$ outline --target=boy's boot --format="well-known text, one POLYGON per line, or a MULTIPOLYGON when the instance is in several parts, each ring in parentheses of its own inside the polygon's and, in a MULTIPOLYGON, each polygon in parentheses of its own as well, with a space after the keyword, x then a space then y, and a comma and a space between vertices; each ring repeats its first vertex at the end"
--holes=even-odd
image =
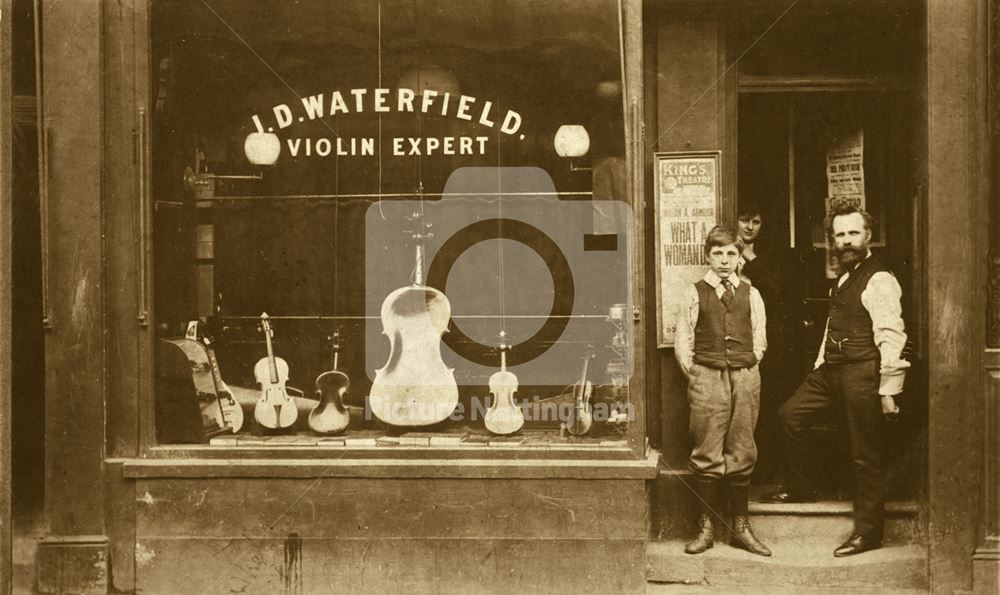
POLYGON ((732 519, 730 545, 762 556, 771 556, 772 552, 754 535, 748 519, 748 484, 739 485, 727 484, 727 489, 729 509, 732 519))
POLYGON ((720 485, 718 480, 695 477, 691 484, 698 502, 698 506, 700 511, 698 524, 699 532, 695 539, 685 545, 685 552, 689 554, 699 554, 714 546, 714 526, 713 519, 718 518, 720 497, 719 492, 720 485))

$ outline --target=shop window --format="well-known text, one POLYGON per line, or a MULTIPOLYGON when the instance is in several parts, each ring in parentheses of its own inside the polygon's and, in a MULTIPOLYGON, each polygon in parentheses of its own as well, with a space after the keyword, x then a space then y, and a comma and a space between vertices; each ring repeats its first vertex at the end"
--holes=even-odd
POLYGON ((626 199, 619 5, 613 0, 555 3, 515 0, 465 6, 434 0, 242 3, 229 0, 189 3, 162 0, 152 3, 151 91, 155 354, 155 432, 159 444, 363 446, 439 444, 475 448, 498 442, 545 449, 555 444, 592 448, 625 446, 637 401, 626 393, 632 359, 629 215, 626 199), (483 416, 496 400, 508 417, 488 428, 483 416), (493 377, 501 367, 502 354, 520 386, 510 402, 511 376, 493 377))

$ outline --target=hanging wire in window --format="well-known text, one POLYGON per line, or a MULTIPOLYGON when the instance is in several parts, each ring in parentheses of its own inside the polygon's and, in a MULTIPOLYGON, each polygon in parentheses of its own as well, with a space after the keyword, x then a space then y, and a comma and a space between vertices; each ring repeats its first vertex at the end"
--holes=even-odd
MULTIPOLYGON (((205 0, 200 0, 206 9, 214 15, 225 28, 229 30, 236 39, 245 47, 273 74, 275 78, 289 90, 299 101, 303 101, 303 96, 298 93, 285 78, 280 75, 246 40, 232 25, 228 22, 205 0)), ((325 119, 318 120, 333 134, 335 138, 339 138, 341 134, 325 119)))
MULTIPOLYGON (((502 162, 502 154, 499 128, 495 132, 496 136, 497 166, 497 189, 498 233, 498 280, 500 319, 500 337, 507 337, 505 301, 504 264, 504 237, 503 228, 504 216, 503 211, 502 162)), ((500 104, 498 96, 495 100, 500 104)))
MULTIPOLYGON (((380 216, 384 221, 385 217, 382 207, 383 177, 383 152, 382 143, 383 139, 382 120, 382 116, 379 112, 378 117, 378 189, 379 193, 378 200, 378 207, 380 216)), ((381 0, 379 0, 377 7, 377 40, 378 80, 379 88, 381 88, 382 76, 382 5, 381 0)))
POLYGON ((719 82, 728 75, 731 70, 736 67, 740 60, 756 46, 800 1, 792 0, 786 8, 727 66, 713 82, 707 86, 701 94, 693 101, 654 139, 649 143, 649 147, 656 147, 661 140, 674 129, 677 124, 684 120, 689 112, 710 92, 717 87, 719 82))

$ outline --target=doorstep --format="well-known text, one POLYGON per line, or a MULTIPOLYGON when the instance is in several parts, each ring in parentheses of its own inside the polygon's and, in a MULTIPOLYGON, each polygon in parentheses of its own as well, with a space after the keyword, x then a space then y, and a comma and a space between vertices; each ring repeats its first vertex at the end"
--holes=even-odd
POLYGON ((762 587, 794 588, 798 587, 851 589, 927 589, 927 551, 923 545, 891 545, 855 556, 836 559, 831 552, 840 543, 831 538, 818 538, 812 543, 780 542, 766 543, 774 553, 770 558, 762 557, 719 543, 703 554, 691 555, 683 552, 685 540, 652 541, 646 547, 646 577, 648 582, 721 587, 755 588, 758 593, 762 587))

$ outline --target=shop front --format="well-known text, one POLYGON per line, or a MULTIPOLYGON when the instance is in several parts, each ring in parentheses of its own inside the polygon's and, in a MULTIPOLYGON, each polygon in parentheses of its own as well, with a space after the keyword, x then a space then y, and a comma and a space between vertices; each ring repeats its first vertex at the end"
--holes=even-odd
POLYGON ((67 384, 76 405, 46 412, 47 470, 59 485, 46 484, 47 510, 59 511, 37 553, 40 590, 63 589, 55 569, 84 558, 107 570, 94 584, 145 592, 383 590, 404 583, 418 590, 560 586, 630 592, 642 587, 649 480, 656 476, 657 453, 647 446, 640 375, 634 371, 637 285, 629 141, 637 114, 639 83, 623 70, 626 56, 622 6, 601 0, 579 4, 516 2, 458 9, 434 2, 265 4, 152 2, 129 5, 42 5, 43 161, 49 174, 43 189, 47 381, 67 384), (70 50, 54 32, 72 22, 77 46, 70 50), (59 371, 86 353, 73 379, 59 371), (87 138, 98 139, 88 156, 79 153, 87 138))
POLYGON ((431 0, 265 3, 148 1, 13 4, 14 61, 15 135, 15 262, 27 263, 14 286, 14 416, 14 512, 41 519, 32 583, 39 592, 376 592, 404 585, 418 592, 642 592, 650 582, 770 587, 853 587, 983 591, 996 584, 996 426, 985 332, 989 198, 986 123, 989 55, 961 39, 988 39, 987 11, 976 3, 860 2, 514 1, 455 5, 431 0), (679 287, 702 276, 705 231, 752 214, 762 220, 759 254, 780 265, 769 308, 754 494, 776 489, 784 474, 775 412, 809 370, 823 336, 834 272, 822 222, 832 199, 851 200, 875 216, 871 249, 891 267, 903 291, 909 370, 901 420, 890 428, 886 546, 835 565, 831 553, 850 528, 851 476, 843 428, 833 420, 814 429, 820 500, 805 506, 752 504, 750 517, 777 554, 769 559, 733 557, 730 547, 686 557, 696 504, 690 488, 687 383, 674 358, 679 287))

